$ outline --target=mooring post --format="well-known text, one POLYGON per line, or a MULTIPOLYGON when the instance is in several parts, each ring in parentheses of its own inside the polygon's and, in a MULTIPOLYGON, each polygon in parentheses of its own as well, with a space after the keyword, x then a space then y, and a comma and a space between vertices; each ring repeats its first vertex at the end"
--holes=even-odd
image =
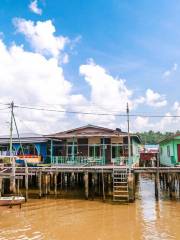
POLYGON ((85 192, 85 198, 88 199, 89 195, 89 179, 88 172, 85 172, 84 176, 84 180, 85 192))

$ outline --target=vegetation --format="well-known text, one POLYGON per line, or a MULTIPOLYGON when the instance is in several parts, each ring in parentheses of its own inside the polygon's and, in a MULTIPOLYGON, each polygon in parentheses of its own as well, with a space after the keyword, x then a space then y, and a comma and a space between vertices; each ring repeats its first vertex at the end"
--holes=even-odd
POLYGON ((178 131, 175 133, 171 132, 167 132, 163 133, 158 131, 159 132, 155 132, 151 130, 147 132, 141 132, 141 133, 139 132, 137 133, 140 137, 144 145, 145 144, 158 144, 158 142, 165 138, 166 138, 175 134, 180 134, 180 131, 178 131))

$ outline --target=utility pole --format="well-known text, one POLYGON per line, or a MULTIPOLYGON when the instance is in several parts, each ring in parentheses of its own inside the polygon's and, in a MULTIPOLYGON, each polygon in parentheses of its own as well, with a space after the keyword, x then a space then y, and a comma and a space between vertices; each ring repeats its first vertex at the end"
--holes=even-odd
MULTIPOLYGON (((24 153, 23 146, 21 142, 21 141, 18 129, 14 113, 12 110, 12 115, 14 122, 17 134, 19 141, 20 147, 22 151, 23 158, 24 158, 25 168, 25 190, 26 188, 25 199, 27 202, 28 198, 28 168, 26 159, 24 157, 24 153)), ((15 166, 14 167, 15 169, 15 166)))
POLYGON ((127 120, 128 134, 128 159, 130 166, 131 164, 131 149, 130 134, 129 119, 129 106, 127 102, 127 120))
POLYGON ((11 110, 11 114, 10 127, 10 156, 11 158, 13 154, 12 153, 12 140, 13 126, 13 116, 14 102, 11 102, 10 106, 11 110))
POLYGON ((15 159, 13 155, 13 145, 12 147, 13 143, 12 145, 13 141, 12 139, 13 129, 13 116, 14 112, 13 114, 14 108, 14 102, 11 102, 10 106, 11 110, 11 114, 10 129, 10 159, 12 166, 12 171, 11 186, 11 191, 14 193, 16 193, 16 188, 15 173, 15 159))

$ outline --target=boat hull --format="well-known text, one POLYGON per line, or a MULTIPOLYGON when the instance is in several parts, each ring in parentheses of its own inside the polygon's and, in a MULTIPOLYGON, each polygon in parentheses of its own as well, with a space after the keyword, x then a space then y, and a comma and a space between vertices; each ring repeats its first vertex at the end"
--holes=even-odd
POLYGON ((7 206, 20 205, 25 202, 25 198, 23 197, 18 197, 14 196, 16 197, 0 197, 0 206, 7 206))

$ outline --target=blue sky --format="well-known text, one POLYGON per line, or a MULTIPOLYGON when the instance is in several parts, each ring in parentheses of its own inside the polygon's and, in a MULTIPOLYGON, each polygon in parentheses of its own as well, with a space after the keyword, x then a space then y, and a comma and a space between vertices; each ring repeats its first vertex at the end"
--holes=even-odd
MULTIPOLYGON (((1 37, 4 45, 8 48, 14 43, 17 46, 24 45, 24 51, 42 54, 48 60, 51 56, 41 51, 30 42, 33 38, 27 41, 28 33, 18 29, 19 26, 13 24, 15 18, 27 21, 31 21, 36 25, 37 21, 44 22, 50 20, 56 31, 53 36, 63 36, 68 38, 69 42, 60 51, 64 54, 68 55, 68 63, 58 63, 63 72, 63 78, 72 84, 71 90, 68 96, 77 95, 82 95, 85 101, 83 110, 87 107, 93 104, 101 104, 97 101, 97 95, 96 86, 100 80, 103 85, 103 79, 98 80, 89 71, 94 71, 96 66, 103 68, 108 76, 111 76, 109 81, 119 79, 125 79, 124 85, 128 90, 133 92, 131 96, 128 96, 132 102, 132 112, 144 112, 170 114, 178 114, 180 111, 179 87, 180 41, 180 2, 176 0, 168 1, 170 0, 149 1, 145 0, 124 1, 114 0, 93 0, 89 1, 79 0, 52 0, 23 1, 21 0, 0 0, 0 27, 1 37), (36 2, 37 8, 42 10, 40 14, 34 13, 30 7, 31 2, 36 2), (89 70, 89 60, 94 63, 94 68, 89 70), (80 66, 87 66, 81 71, 80 66), (141 99, 141 103, 137 105, 138 100, 141 99)), ((153 119, 140 119, 138 124, 143 126, 136 129, 133 125, 134 130, 147 130, 151 128, 164 130, 177 130, 179 126, 179 122, 175 119, 170 122, 164 123, 165 119, 155 120, 164 122, 160 126, 153 119)), ((108 125, 113 127, 118 124, 124 125, 123 119, 121 123, 115 119, 109 119, 107 122, 103 120, 98 123, 104 125, 108 125)), ((83 120, 75 117, 75 125, 87 123, 96 123, 98 119, 87 119, 83 120)), ((62 106, 66 109, 80 107, 81 100, 76 106, 68 104, 62 106)), ((0 93, 0 100, 4 101, 4 93, 0 93)), ((21 104, 26 103, 17 98, 13 97, 21 104)), ((116 101, 121 103, 121 88, 119 94, 120 98, 116 101)), ((109 96, 114 94, 113 90, 109 89, 109 93, 109 96)), ((68 125, 63 128, 67 128, 72 125, 71 120, 68 125)), ((107 91, 105 91, 104 96, 107 97, 107 91)), ((102 109, 95 109, 95 111, 101 111, 102 109)), ((118 109, 118 104, 113 108, 118 109)), ((101 96, 103 96, 103 92, 101 88, 101 96)), ((122 112, 122 106, 118 112, 122 112)), ((29 105, 33 103, 26 101, 29 105)), ((96 68, 97 71, 101 70, 96 68)))

